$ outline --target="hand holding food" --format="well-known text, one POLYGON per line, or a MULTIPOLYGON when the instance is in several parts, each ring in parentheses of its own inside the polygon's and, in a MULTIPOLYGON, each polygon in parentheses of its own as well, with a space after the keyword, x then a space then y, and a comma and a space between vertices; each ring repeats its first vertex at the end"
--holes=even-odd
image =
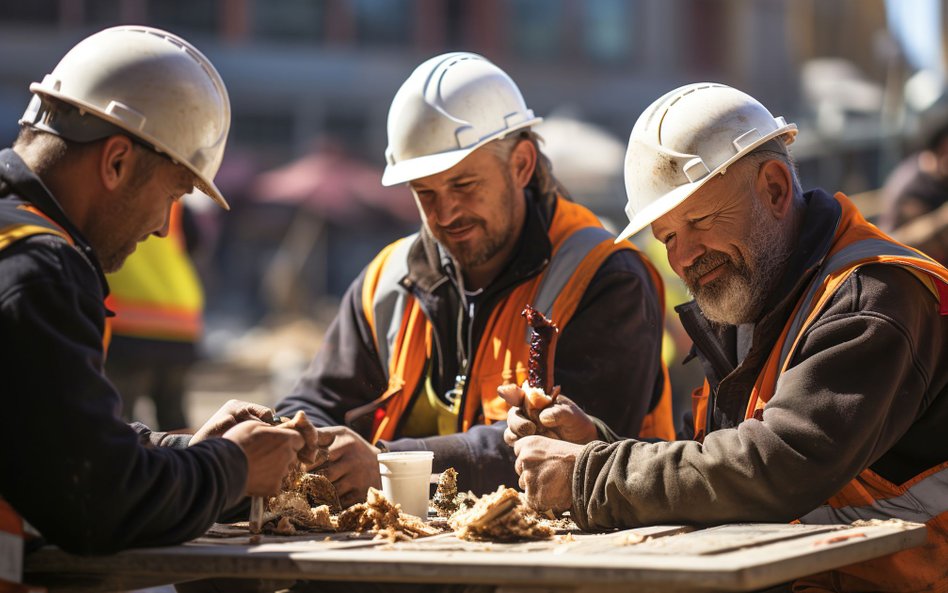
POLYGON ((510 446, 520 438, 536 434, 580 444, 588 443, 598 438, 598 431, 588 416, 570 399, 560 394, 560 386, 553 386, 547 394, 547 388, 552 382, 555 339, 558 333, 557 326, 528 304, 523 312, 532 330, 528 370, 528 380, 521 387, 511 384, 498 386, 498 393, 510 407, 504 438, 510 446))
POLYGON ((348 427, 334 426, 319 429, 320 438, 334 438, 328 448, 327 460, 321 469, 321 473, 329 479, 335 487, 343 506, 347 506, 365 501, 369 486, 381 490, 381 480, 378 459, 379 449, 372 445, 348 427))
POLYGON ((225 403, 192 437, 189 444, 193 445, 206 439, 220 437, 240 422, 253 420, 271 424, 274 419, 273 412, 268 407, 253 403, 232 399, 225 403))
POLYGON ((297 431, 287 430, 260 422, 240 422, 225 433, 222 438, 233 441, 241 448, 247 459, 248 474, 245 493, 250 496, 266 496, 275 494, 280 491, 282 481, 298 464, 298 453, 305 445, 305 439, 297 431))
POLYGON ((598 429, 591 419, 578 405, 565 395, 558 394, 555 403, 536 412, 535 420, 527 417, 523 410, 523 405, 530 405, 526 398, 525 389, 512 384, 498 387, 498 393, 510 406, 507 416, 507 427, 504 434, 505 442, 512 446, 519 439, 529 436, 538 435, 578 444, 586 444, 599 438, 598 429))
POLYGON ((298 411, 292 419, 285 420, 277 427, 295 430, 304 438, 305 446, 300 450, 298 455, 299 461, 308 467, 314 467, 325 463, 328 459, 328 448, 336 436, 326 429, 319 430, 313 426, 303 411, 298 411))

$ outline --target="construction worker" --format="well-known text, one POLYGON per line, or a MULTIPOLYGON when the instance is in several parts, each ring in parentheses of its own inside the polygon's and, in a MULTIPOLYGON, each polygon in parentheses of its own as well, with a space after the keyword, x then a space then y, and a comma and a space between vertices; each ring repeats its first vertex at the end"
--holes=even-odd
POLYGON ((613 429, 626 434, 672 435, 671 404, 660 358, 662 329, 661 283, 651 264, 628 242, 616 243, 591 212, 569 200, 557 183, 530 127, 539 122, 509 75, 479 55, 448 52, 422 63, 397 91, 388 114, 388 145, 382 185, 408 184, 423 218, 420 231, 385 248, 352 283, 314 361, 290 394, 276 408, 281 415, 301 410, 335 435, 325 473, 334 482, 344 504, 364 500, 368 486, 379 487, 379 451, 433 450, 435 472, 453 466, 459 473, 459 488, 481 493, 516 481, 512 452, 502 439, 507 406, 497 393, 498 385, 524 382, 528 359, 528 328, 521 312, 530 303, 560 326, 553 379, 582 408, 607 419, 613 429))
MULTIPOLYGON (((630 223, 620 238, 651 224, 651 233, 665 245, 670 263, 696 299, 677 308, 707 376, 703 387, 694 393, 694 440, 652 443, 613 437, 581 446, 531 435, 514 410, 510 417, 520 479, 532 506, 570 512, 580 527, 593 530, 664 523, 707 525, 739 521, 845 523, 858 519, 902 519, 928 524, 928 545, 798 581, 794 591, 941 591, 948 587, 948 440, 943 437, 948 418, 948 270, 920 252, 897 243, 865 220, 847 197, 817 189, 803 194, 787 147, 798 131, 750 96, 721 84, 686 85, 661 97, 642 114, 631 133, 625 168, 630 223)), ((590 419, 576 415, 558 417, 576 430, 590 419)))
POLYGON ((274 494, 299 452, 316 437, 268 425, 272 412, 254 404, 230 401, 192 437, 155 433, 140 425, 130 426, 119 420, 120 397, 102 372, 107 287, 103 273, 117 270, 139 241, 167 233, 170 207, 196 186, 226 208, 226 202, 212 182, 221 161, 230 121, 228 96, 219 74, 202 54, 176 35, 145 27, 116 27, 94 34, 71 49, 43 81, 30 85, 33 97, 21 121, 21 131, 12 148, 0 152, 0 324, 4 414, 0 425, 0 580, 19 581, 25 540, 37 531, 47 541, 75 553, 110 553, 127 547, 178 543, 202 534, 216 519, 246 496, 274 494))

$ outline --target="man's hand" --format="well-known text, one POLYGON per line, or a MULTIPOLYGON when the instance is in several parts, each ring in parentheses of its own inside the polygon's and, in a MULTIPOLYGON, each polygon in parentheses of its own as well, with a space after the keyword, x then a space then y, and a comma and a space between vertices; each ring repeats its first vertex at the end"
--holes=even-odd
POLYGON ((304 437, 305 445, 298 453, 299 461, 307 467, 314 467, 325 463, 328 458, 328 448, 335 438, 333 434, 324 429, 315 428, 303 411, 298 411, 293 418, 280 424, 279 427, 296 430, 304 437))
POLYGON ((239 423, 249 420, 258 420, 270 424, 273 420, 273 411, 266 407, 258 404, 236 400, 230 400, 223 405, 191 438, 189 445, 193 445, 209 438, 219 437, 239 423))
POLYGON ((539 426, 525 416, 523 412, 524 400, 524 391, 514 383, 498 387, 498 393, 510 407, 507 418, 507 428, 504 433, 504 439, 511 447, 518 439, 533 435, 539 435, 583 445, 598 439, 598 430, 589 417, 567 396, 560 394, 552 405, 538 412, 539 426))
POLYGON ((519 485, 526 495, 528 503, 535 510, 543 512, 549 510, 559 514, 572 508, 572 478, 577 456, 582 452, 582 446, 539 436, 529 436, 516 441, 514 448, 516 456, 515 469, 520 476, 519 485))
POLYGON ((369 486, 381 489, 381 481, 377 456, 380 450, 369 443, 348 427, 336 426, 319 428, 321 439, 325 433, 334 439, 329 446, 328 461, 321 467, 315 468, 333 483, 343 507, 365 501, 369 486))
POLYGON ((271 426, 257 421, 240 422, 223 434, 223 438, 235 442, 243 451, 248 461, 248 474, 245 494, 249 496, 267 496, 276 495, 280 490, 282 480, 297 465, 299 452, 306 444, 304 437, 296 430, 271 426))

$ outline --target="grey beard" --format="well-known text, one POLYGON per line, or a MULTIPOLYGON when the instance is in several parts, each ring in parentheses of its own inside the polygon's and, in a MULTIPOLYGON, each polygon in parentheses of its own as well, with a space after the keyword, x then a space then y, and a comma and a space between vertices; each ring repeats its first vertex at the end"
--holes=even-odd
POLYGON ((754 219, 768 224, 755 224, 748 240, 750 261, 739 269, 731 265, 732 274, 701 289, 694 294, 697 303, 703 314, 708 320, 720 324, 735 325, 757 322, 762 315, 766 303, 781 277, 791 253, 789 234, 779 221, 772 221, 755 200, 754 219))

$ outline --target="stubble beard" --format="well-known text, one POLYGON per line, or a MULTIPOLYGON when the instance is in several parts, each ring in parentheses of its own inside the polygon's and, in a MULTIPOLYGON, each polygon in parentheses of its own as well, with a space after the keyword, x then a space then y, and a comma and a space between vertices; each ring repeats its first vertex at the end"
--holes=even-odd
POLYGON ((477 242, 471 242, 452 244, 437 236, 439 241, 448 251, 462 269, 469 269, 478 267, 487 263, 500 253, 507 245, 513 235, 513 227, 512 216, 515 196, 513 182, 506 171, 504 177, 505 182, 503 199, 500 205, 500 209, 508 213, 507 217, 501 219, 503 223, 501 227, 492 231, 487 225, 487 221, 480 219, 467 219, 460 221, 460 226, 472 223, 482 228, 484 232, 484 238, 477 242))
MULTIPOLYGON (((141 237, 131 238, 120 243, 116 240, 121 240, 119 230, 111 226, 107 228, 99 228, 94 232, 95 236, 88 237, 94 249, 100 265, 105 273, 112 273, 121 269, 128 257, 134 252, 141 237)), ((142 184, 138 183, 127 189, 113 207, 113 220, 135 220, 139 201, 143 198, 139 194, 142 184)))
POLYGON ((686 283, 703 314, 710 321, 718 324, 735 325, 757 322, 762 315, 766 304, 782 275, 787 261, 792 251, 788 233, 780 221, 773 219, 757 199, 752 199, 752 219, 755 223, 747 240, 747 249, 751 262, 741 258, 738 262, 723 252, 715 251, 704 255, 686 271, 686 283), (700 287, 697 282, 698 278, 723 262, 727 269, 724 275, 700 287))

